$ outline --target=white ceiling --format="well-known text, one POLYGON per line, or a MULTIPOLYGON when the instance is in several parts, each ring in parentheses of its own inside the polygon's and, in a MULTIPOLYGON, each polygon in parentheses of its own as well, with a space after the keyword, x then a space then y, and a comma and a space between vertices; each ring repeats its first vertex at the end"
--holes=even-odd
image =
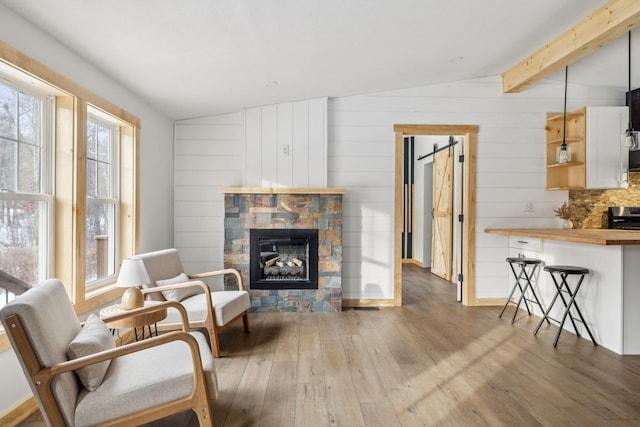
MULTIPOLYGON (((601 0, 217 0, 0 0, 6 6, 97 66, 171 118, 176 119, 199 117, 237 111, 242 108, 326 96, 347 96, 500 74, 574 25, 607 2, 601 0)), ((627 47, 626 36, 582 60, 570 71, 571 81, 627 87, 627 47)), ((552 78, 564 79, 557 73, 552 78)))

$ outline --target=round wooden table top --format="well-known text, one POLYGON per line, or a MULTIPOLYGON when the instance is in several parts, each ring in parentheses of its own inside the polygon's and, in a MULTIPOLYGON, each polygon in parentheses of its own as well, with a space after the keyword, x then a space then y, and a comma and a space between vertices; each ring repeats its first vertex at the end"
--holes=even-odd
MULTIPOLYGON (((163 308, 156 311, 138 314, 122 319, 106 322, 110 328, 118 329, 135 328, 153 324, 166 318, 167 314, 166 308, 163 308)), ((124 309, 118 303, 101 309, 100 312, 100 318, 104 318, 106 317, 124 313, 128 311, 124 309)), ((144 307, 147 307, 159 304, 159 301, 144 301, 144 307)))

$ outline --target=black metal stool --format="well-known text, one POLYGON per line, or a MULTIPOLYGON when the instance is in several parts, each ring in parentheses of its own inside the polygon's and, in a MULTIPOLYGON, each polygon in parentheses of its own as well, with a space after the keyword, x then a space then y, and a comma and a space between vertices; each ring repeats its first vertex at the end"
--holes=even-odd
POLYGON ((569 317, 573 326, 577 336, 581 337, 576 325, 576 321, 581 322, 584 326, 590 337, 594 345, 597 346, 596 341, 583 317, 575 298, 585 277, 590 272, 587 268, 572 266, 552 265, 554 266, 545 266, 544 270, 549 272, 556 288, 556 292, 547 310, 534 331, 535 336, 545 319, 549 322, 549 319, 559 322, 559 329, 553 345, 556 347, 565 322, 567 317, 569 317), (559 295, 565 307, 565 310, 561 320, 559 321, 550 317, 549 314, 559 295), (572 290, 566 280, 569 275, 573 275, 580 276, 574 290, 572 290), (575 310, 580 319, 575 318, 571 313, 572 306, 575 310), (563 292, 568 294, 570 298, 568 304, 564 296, 563 292), (555 274, 559 274, 561 281, 559 285, 555 274))
POLYGON ((524 301, 525 306, 529 315, 532 314, 528 304, 530 302, 539 306, 542 312, 545 312, 536 294, 531 281, 534 276, 537 269, 542 263, 540 259, 517 257, 510 257, 506 258, 515 279, 514 285, 500 313, 501 318, 509 303, 514 303, 516 307, 511 323, 514 323, 521 303, 524 301), (516 303, 511 300, 516 289, 520 289, 520 297, 516 303), (532 293, 533 300, 527 297, 527 289, 532 293), (520 270, 517 272, 514 265, 520 266, 520 270), (527 267, 531 268, 527 272, 527 267))

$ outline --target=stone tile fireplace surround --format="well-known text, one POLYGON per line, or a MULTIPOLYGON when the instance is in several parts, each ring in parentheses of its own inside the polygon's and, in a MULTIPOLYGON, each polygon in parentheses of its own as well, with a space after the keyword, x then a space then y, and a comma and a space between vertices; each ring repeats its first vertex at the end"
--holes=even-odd
POLYGON ((251 294, 252 311, 266 312, 273 311, 302 312, 334 312, 342 310, 342 195, 347 191, 337 188, 241 188, 223 188, 225 196, 225 216, 224 221, 225 235, 224 258, 225 268, 236 268, 241 272, 245 286, 251 294), (318 229, 318 289, 277 289, 261 290, 251 289, 250 276, 250 229, 318 229))

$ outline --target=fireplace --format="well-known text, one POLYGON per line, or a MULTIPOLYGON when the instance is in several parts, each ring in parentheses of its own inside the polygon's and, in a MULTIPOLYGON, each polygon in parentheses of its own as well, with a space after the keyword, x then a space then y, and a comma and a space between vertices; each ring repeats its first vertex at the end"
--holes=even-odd
POLYGON ((318 289, 318 229, 250 229, 250 289, 318 289))
POLYGON ((252 312, 334 312, 342 310, 342 197, 346 190, 326 188, 315 189, 311 188, 296 189, 286 188, 249 188, 242 187, 225 189, 225 249, 224 262, 225 268, 235 268, 241 273, 245 287, 251 295, 252 312), (252 256, 256 264, 252 265, 252 256))

